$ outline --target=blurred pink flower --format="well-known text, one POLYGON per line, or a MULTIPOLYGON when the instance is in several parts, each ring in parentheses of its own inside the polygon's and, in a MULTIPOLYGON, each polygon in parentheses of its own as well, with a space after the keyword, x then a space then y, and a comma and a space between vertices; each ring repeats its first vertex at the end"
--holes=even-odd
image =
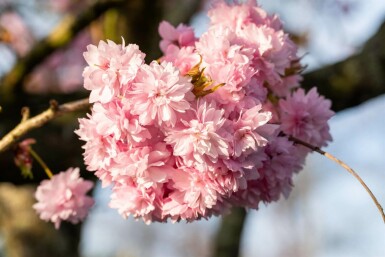
POLYGON ((65 171, 59 173, 55 175, 49 180, 43 180, 36 190, 35 196, 38 202, 33 205, 33 207, 37 212, 42 220, 54 222, 55 228, 58 229, 62 221, 68 221, 75 224, 84 219, 87 215, 89 210, 94 203, 94 200, 85 194, 93 187, 93 182, 84 180, 80 177, 79 168, 70 168, 65 171))
POLYGON ((85 7, 86 7, 93 1, 87 0, 80 1, 72 0, 47 0, 48 4, 50 8, 57 12, 63 12, 61 13, 70 12, 77 12, 85 7))
POLYGON ((86 63, 82 55, 87 46, 91 41, 91 37, 88 31, 86 30, 79 33, 73 40, 67 48, 58 50, 53 53, 41 64, 34 69, 26 81, 25 86, 26 91, 33 93, 71 93, 83 89, 83 83, 82 72, 86 63))
POLYGON ((262 167, 258 167, 257 176, 247 176, 247 189, 242 189, 231 196, 230 200, 234 205, 241 206, 247 206, 256 210, 261 202, 267 203, 280 200, 279 199, 282 194, 286 198, 288 197, 293 186, 292 179, 293 174, 301 169, 305 157, 298 147, 295 145, 285 137, 278 137, 269 142, 269 143, 265 149, 264 159, 262 159, 262 167))
POLYGON ((0 27, 4 28, 6 32, 10 34, 10 45, 16 52, 19 56, 23 56, 28 53, 32 46, 35 40, 30 30, 20 15, 15 12, 4 12, 6 13, 1 13, 0 18, 0 27))
POLYGON ((158 30, 160 35, 162 39, 160 43, 160 47, 163 52, 166 52, 168 47, 171 45, 175 45, 179 47, 190 46, 194 45, 194 44, 196 40, 194 33, 193 28, 185 25, 183 24, 179 24, 176 28, 166 21, 162 21, 159 26, 158 30))

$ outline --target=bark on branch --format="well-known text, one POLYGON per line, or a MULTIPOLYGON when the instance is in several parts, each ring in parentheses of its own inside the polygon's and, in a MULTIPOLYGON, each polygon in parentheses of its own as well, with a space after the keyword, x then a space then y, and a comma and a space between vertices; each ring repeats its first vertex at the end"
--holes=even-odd
POLYGON ((304 79, 302 86, 308 89, 315 86, 319 89, 317 90, 326 97, 332 100, 334 110, 337 111, 355 106, 377 96, 385 93, 385 46, 383 42, 385 42, 385 21, 377 32, 364 46, 360 53, 339 62, 314 71, 304 75, 304 79))
POLYGON ((240 256, 240 253, 239 253, 242 236, 243 229, 246 218, 246 210, 243 208, 233 208, 231 213, 223 217, 214 242, 214 247, 215 247, 212 257, 233 257, 240 256))
POLYGON ((85 109, 89 107, 89 103, 88 98, 80 100, 71 102, 62 105, 58 105, 56 101, 51 101, 50 106, 47 110, 33 117, 29 118, 29 113, 28 109, 23 109, 22 114, 22 119, 20 123, 11 131, 3 137, 0 141, 0 153, 6 150, 18 139, 29 131, 36 128, 40 127, 49 121, 66 113, 72 112, 85 109))

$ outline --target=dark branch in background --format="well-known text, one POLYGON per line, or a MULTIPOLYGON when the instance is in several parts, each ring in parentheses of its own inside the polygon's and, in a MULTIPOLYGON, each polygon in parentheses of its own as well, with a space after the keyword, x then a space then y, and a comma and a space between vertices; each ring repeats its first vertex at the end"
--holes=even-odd
POLYGON ((23 108, 22 113, 22 119, 19 125, 18 125, 11 131, 3 137, 0 141, 0 153, 6 150, 22 136, 31 130, 42 126, 49 121, 66 113, 72 112, 85 109, 89 107, 89 103, 88 99, 84 99, 60 105, 55 101, 51 101, 50 106, 47 110, 31 118, 29 116, 29 108, 23 108))
POLYGON ((246 218, 246 212, 244 208, 233 208, 231 213, 227 215, 222 218, 221 224, 216 236, 214 243, 214 250, 212 256, 215 257, 233 257, 240 256, 240 253, 239 253, 242 236, 242 232, 246 218))
POLYGON ((385 24, 384 22, 377 32, 364 46, 360 53, 342 61, 311 72, 304 75, 304 79, 302 86, 308 89, 315 86, 318 88, 319 93, 332 100, 333 106, 333 110, 337 111, 358 105, 372 98, 385 93, 385 24))
POLYGON ((200 10, 204 8, 204 5, 205 1, 203 0, 187 0, 183 1, 171 0, 162 0, 168 3, 166 4, 169 4, 165 6, 165 13, 163 18, 175 26, 176 26, 180 23, 187 24, 191 24, 191 20, 194 16, 195 14, 199 13, 200 10))
POLYGON ((47 37, 36 43, 34 47, 25 57, 20 59, 13 68, 3 79, 0 88, 0 94, 3 98, 2 101, 10 102, 17 93, 22 91, 22 87, 23 81, 27 74, 28 74, 47 57, 56 50, 69 44, 77 33, 86 27, 93 21, 109 9, 122 5, 126 1, 120 0, 111 0, 109 1, 97 2, 89 7, 82 13, 76 17, 70 16, 66 17, 52 33, 47 37))

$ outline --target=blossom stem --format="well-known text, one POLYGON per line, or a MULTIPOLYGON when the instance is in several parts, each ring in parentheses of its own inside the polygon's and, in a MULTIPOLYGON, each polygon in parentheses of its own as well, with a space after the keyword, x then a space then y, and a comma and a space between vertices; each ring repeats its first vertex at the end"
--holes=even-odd
POLYGON ((354 176, 364 188, 370 196, 375 204, 381 215, 384 222, 385 224, 385 214, 383 208, 375 196, 370 189, 358 174, 349 166, 344 162, 340 160, 331 154, 320 149, 320 148, 310 144, 297 138, 290 136, 289 139, 294 142, 294 143, 299 144, 308 148, 315 152, 316 152, 322 155, 335 162, 342 167, 347 170, 350 174, 354 176))
POLYGON ((46 164, 36 152, 31 148, 29 150, 30 153, 33 157, 41 166, 44 170, 48 177, 51 178, 53 177, 53 175, 51 171, 46 164))

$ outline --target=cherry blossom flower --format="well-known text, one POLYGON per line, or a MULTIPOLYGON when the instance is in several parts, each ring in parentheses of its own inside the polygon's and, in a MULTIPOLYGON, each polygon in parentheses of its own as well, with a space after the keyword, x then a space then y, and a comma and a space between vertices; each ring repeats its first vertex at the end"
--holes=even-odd
POLYGON ((215 106, 204 101, 200 101, 197 105, 197 109, 194 112, 196 116, 192 119, 187 121, 182 120, 184 127, 183 129, 171 130, 167 133, 165 140, 168 144, 172 145, 174 150, 173 154, 176 156, 181 156, 188 164, 194 159, 198 162, 203 163, 206 159, 207 156, 212 162, 216 162, 219 156, 226 158, 229 154, 228 149, 228 142, 220 135, 220 131, 225 121, 224 116, 224 110, 216 110, 215 106))
MULTIPOLYGON (((267 112, 261 112, 261 105, 257 105, 243 113, 235 124, 234 143, 234 156, 238 157, 244 152, 249 149, 253 151, 256 151, 258 147, 265 146, 269 141, 257 132, 257 128, 266 124, 271 118, 271 113, 267 112)), ((270 126, 270 134, 274 133, 274 128, 270 126)))
POLYGON ((168 47, 174 45, 180 47, 186 46, 190 46, 194 45, 196 39, 194 33, 193 28, 190 27, 182 24, 179 24, 176 28, 172 26, 169 22, 165 21, 162 21, 159 26, 158 30, 160 35, 162 39, 160 42, 160 47, 163 52, 167 51, 168 47))
POLYGON ((333 116, 334 112, 330 110, 331 102, 323 97, 319 95, 316 88, 312 88, 306 95, 304 89, 299 89, 285 100, 281 99, 279 103, 281 113, 280 111, 282 125, 281 126, 282 131, 289 135, 299 138, 317 146, 326 146, 326 142, 331 140, 331 136, 329 132, 329 127, 327 121, 333 116))
POLYGON ((293 174, 301 169, 304 159, 297 147, 285 137, 276 137, 265 149, 265 154, 262 160, 262 167, 258 167, 258 176, 250 177, 252 176, 247 177, 247 188, 240 190, 233 195, 230 200, 234 205, 243 206, 247 206, 251 208, 257 209, 260 203, 263 202, 267 203, 278 200, 282 195, 287 198, 293 186, 292 179, 293 174))
POLYGON ((113 192, 111 195, 111 200, 109 206, 112 208, 117 209, 120 215, 125 218, 132 214, 136 218, 141 217, 148 223, 152 221, 151 213, 155 208, 154 203, 156 195, 152 188, 148 189, 140 188, 133 183, 130 184, 129 183, 114 185, 113 192))
POLYGON ((169 196, 163 208, 164 214, 169 215, 176 221, 181 218, 187 220, 194 220, 204 216, 207 209, 211 209, 217 202, 220 196, 215 187, 215 182, 207 176, 209 175, 192 168, 184 168, 174 175, 173 180, 173 186, 175 189, 169 196))
POLYGON ((174 170, 174 169, 168 162, 171 152, 167 149, 165 144, 159 142, 154 148, 148 147, 135 148, 125 152, 122 152, 114 159, 115 163, 110 169, 110 171, 113 181, 119 181, 119 183, 124 183, 127 178, 132 179, 139 185, 144 188, 149 188, 155 185, 155 183, 164 183, 168 178, 168 174, 174 170))
POLYGON ((167 49, 165 56, 160 59, 163 61, 172 62, 179 70, 182 76, 186 75, 192 68, 200 62, 200 57, 198 53, 196 52, 194 47, 184 47, 180 48, 176 46, 172 45, 170 45, 167 49))
POLYGON ((134 79, 139 68, 144 61, 144 54, 140 51, 138 46, 133 44, 126 46, 118 44, 118 45, 111 41, 106 42, 100 41, 99 46, 89 45, 87 48, 87 52, 84 53, 84 58, 90 66, 86 67, 83 73, 84 79, 84 87, 89 90, 91 90, 90 99, 91 103, 98 101, 105 103, 109 102, 116 96, 123 94, 122 89, 123 86, 129 84, 134 79))
POLYGON ((142 65, 134 81, 132 88, 127 95, 134 104, 132 107, 131 113, 139 116, 139 120, 141 124, 146 125, 152 124, 156 118, 159 124, 163 123, 163 122, 170 126, 174 126, 176 122, 176 112, 183 113, 191 107, 188 100, 192 98, 192 94, 191 92, 193 85, 190 83, 188 78, 179 76, 179 72, 172 63, 166 62, 159 64, 157 62, 153 62, 149 65, 142 65))
POLYGON ((94 203, 94 200, 85 194, 93 187, 92 181, 86 181, 79 177, 79 168, 70 168, 55 175, 49 180, 43 180, 36 190, 35 196, 38 202, 32 206, 37 212, 42 220, 54 222, 55 228, 58 229, 62 221, 68 221, 75 224, 84 219, 87 215, 89 210, 94 203))

